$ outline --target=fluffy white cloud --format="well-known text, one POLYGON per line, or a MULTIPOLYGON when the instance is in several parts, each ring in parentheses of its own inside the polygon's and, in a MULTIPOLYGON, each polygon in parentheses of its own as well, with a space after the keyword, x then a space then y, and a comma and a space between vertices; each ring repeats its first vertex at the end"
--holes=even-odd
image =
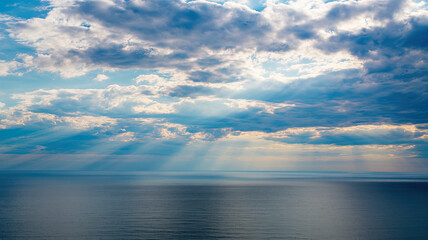
POLYGON ((23 94, 14 94, 13 98, 21 101, 21 105, 27 108, 32 108, 49 109, 48 111, 60 112, 70 114, 74 112, 93 112, 104 113, 117 110, 118 111, 125 110, 132 114, 132 109, 136 112, 145 112, 168 113, 172 110, 160 107, 162 104, 154 100, 158 96, 153 96, 149 91, 146 95, 147 88, 144 86, 120 86, 116 85, 110 85, 105 89, 66 89, 44 90, 39 90, 23 94))
POLYGON ((20 73, 16 73, 16 69, 17 71, 22 65, 22 63, 15 61, 8 62, 3 60, 0 60, 0 76, 5 76, 14 74, 18 74, 20 73))
POLYGON ((29 111, 24 109, 16 108, 11 108, 4 110, 0 111, 0 129, 4 129, 20 127, 27 126, 31 127, 43 125, 47 127, 58 126, 63 126, 74 129, 81 130, 86 130, 95 128, 100 127, 110 127, 116 125, 117 121, 115 119, 104 116, 90 116, 86 115, 74 116, 59 116, 54 114, 46 113, 37 113, 29 111))
POLYGON ((60 123, 64 123, 69 127, 82 130, 86 130, 96 128, 103 127, 108 128, 113 126, 117 124, 117 120, 115 119, 103 116, 63 116, 58 119, 60 123))
POLYGON ((166 79, 155 74, 149 74, 147 75, 140 75, 138 76, 134 79, 138 84, 141 83, 156 84, 163 81, 166 81, 166 79))
POLYGON ((127 142, 134 141, 136 140, 134 132, 125 132, 120 134, 119 134, 109 138, 110 141, 116 141, 127 142))
POLYGON ((98 74, 94 79, 96 81, 97 81, 101 82, 106 80, 110 78, 106 75, 102 74, 98 74))

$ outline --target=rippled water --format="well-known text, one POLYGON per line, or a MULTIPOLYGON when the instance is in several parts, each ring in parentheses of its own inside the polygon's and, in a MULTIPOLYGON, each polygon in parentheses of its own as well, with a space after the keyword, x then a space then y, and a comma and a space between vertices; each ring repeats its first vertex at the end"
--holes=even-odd
POLYGON ((428 183, 427 178, 412 174, 388 175, 293 173, 137 173, 127 174, 50 172, 46 173, 0 173, 0 239, 428 239, 428 183))

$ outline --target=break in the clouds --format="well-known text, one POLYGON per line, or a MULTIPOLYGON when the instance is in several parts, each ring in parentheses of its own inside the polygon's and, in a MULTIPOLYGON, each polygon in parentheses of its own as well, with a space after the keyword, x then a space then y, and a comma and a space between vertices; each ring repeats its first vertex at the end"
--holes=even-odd
POLYGON ((0 169, 182 170, 324 170, 426 171, 428 167, 428 95, 428 8, 426 1, 321 1, 256 1, 108 0, 28 1, 14 0, 0 6, 0 169))

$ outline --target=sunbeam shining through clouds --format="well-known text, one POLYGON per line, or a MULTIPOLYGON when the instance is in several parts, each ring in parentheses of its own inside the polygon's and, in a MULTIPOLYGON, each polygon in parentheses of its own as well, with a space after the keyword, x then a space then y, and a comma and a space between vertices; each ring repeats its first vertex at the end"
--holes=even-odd
POLYGON ((428 7, 425 1, 386 0, 338 1, 308 0, 228 0, 195 1, 173 0, 47 0, 37 1, 11 0, 0 3, 0 170, 154 170, 158 171, 207 170, 245 171, 272 170, 301 171, 389 171, 399 172, 428 171, 428 7))

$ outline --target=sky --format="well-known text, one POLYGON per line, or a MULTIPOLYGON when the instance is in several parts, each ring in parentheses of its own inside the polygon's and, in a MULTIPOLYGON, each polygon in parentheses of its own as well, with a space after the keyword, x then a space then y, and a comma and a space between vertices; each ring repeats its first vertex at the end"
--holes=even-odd
POLYGON ((207 170, 240 171, 388 171, 402 172, 428 171, 428 5, 426 1, 378 0, 342 1, 304 0, 203 0, 186 1, 182 0, 11 0, 0 3, 0 170, 84 170, 117 171, 190 171, 207 170))

